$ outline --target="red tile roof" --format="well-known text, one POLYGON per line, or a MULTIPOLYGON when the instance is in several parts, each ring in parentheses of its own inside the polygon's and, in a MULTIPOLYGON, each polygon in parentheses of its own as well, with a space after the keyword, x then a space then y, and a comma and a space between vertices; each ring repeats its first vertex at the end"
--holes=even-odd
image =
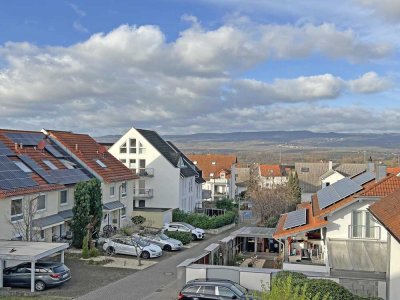
POLYGON ((382 180, 368 188, 366 188, 358 195, 362 196, 366 196, 377 197, 386 196, 392 193, 398 189, 400 188, 400 177, 398 177, 392 174, 390 174, 382 180))
POLYGON ((85 164, 100 176, 106 182, 112 182, 130 180, 139 178, 135 174, 116 158, 106 151, 102 154, 98 152, 101 151, 101 145, 96 142, 93 138, 86 134, 78 134, 70 132, 47 130, 50 137, 56 140, 60 143, 85 164), (101 167, 95 160, 99 160, 107 166, 106 168, 101 167))
POLYGON ((262 177, 281 177, 282 175, 280 165, 269 165, 263 164, 259 166, 260 168, 260 173, 262 177))
POLYGON ((307 211, 307 217, 306 215, 307 224, 300 226, 288 229, 284 229, 284 225, 288 214, 283 214, 280 218, 273 236, 275 238, 281 238, 295 235, 301 233, 311 231, 325 226, 329 223, 323 218, 313 216, 311 203, 303 203, 297 208, 305 208, 307 211))
POLYGON ((398 175, 400 172, 400 167, 388 167, 387 170, 387 172, 391 174, 398 175))
POLYGON ((397 240, 400 244, 400 189, 397 190, 373 204, 368 208, 369 210, 379 221, 397 240))
POLYGON ((237 157, 233 155, 215 154, 189 154, 185 155, 194 163, 195 161, 197 167, 202 170, 203 178, 207 180, 211 178, 219 178, 221 171, 226 171, 230 172, 233 164, 237 163, 237 157), (210 173, 214 173, 214 177, 210 177, 210 173))
MULTIPOLYGON (((26 155, 33 160, 39 165, 46 170, 48 169, 48 166, 43 163, 43 159, 51 161, 54 164, 60 169, 66 169, 66 167, 59 162, 55 157, 46 151, 41 151, 34 148, 34 146, 29 146, 23 145, 22 149, 19 147, 15 148, 15 143, 8 137, 4 134, 9 133, 28 133, 43 134, 40 132, 26 131, 16 130, 0 129, 0 141, 15 154, 8 158, 14 161, 21 161, 16 155, 26 155)), ((0 189, 0 199, 9 197, 26 195, 38 193, 48 191, 65 189, 65 186, 61 184, 49 184, 44 180, 35 172, 28 173, 33 181, 37 182, 37 186, 28 187, 9 190, 0 189)), ((42 138, 45 138, 44 134, 42 138)))

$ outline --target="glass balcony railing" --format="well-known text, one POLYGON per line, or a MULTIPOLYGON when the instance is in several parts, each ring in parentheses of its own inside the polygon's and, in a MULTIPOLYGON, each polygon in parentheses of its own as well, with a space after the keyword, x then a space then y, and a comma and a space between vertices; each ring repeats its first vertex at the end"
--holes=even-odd
POLYGON ((349 238, 354 239, 377 239, 379 240, 381 236, 380 227, 378 226, 355 225, 354 225, 349 225, 349 238))

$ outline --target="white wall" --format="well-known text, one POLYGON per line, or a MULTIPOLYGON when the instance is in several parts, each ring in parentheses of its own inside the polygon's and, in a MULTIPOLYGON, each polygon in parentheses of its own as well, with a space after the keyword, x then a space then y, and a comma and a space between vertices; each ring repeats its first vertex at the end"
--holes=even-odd
POLYGON ((323 183, 321 184, 322 188, 323 188, 327 186, 327 184, 328 182, 330 186, 331 185, 336 182, 344 178, 346 176, 344 176, 338 172, 334 172, 333 174, 327 177, 321 181, 323 183))
POLYGON ((400 245, 397 241, 396 239, 391 236, 390 237, 390 262, 389 269, 390 267, 389 273, 390 271, 389 278, 389 292, 388 299, 393 300, 398 298, 400 294, 400 245))
MULTIPOLYGON (((366 211, 369 206, 375 202, 373 201, 366 201, 358 202, 358 201, 336 212, 332 216, 328 216, 329 225, 328 223, 327 228, 327 238, 342 238, 346 239, 349 238, 349 227, 352 223, 352 211, 355 210, 362 211, 366 211)), ((387 236, 386 231, 383 226, 382 226, 377 222, 372 226, 379 226, 381 235, 380 238, 381 241, 387 241, 387 236)))

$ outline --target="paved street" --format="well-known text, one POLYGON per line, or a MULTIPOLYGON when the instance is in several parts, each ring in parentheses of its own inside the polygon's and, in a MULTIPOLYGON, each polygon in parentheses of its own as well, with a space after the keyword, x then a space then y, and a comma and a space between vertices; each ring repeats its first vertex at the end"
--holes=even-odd
POLYGON ((172 256, 147 269, 135 273, 115 282, 93 291, 79 298, 81 300, 89 300, 108 299, 119 300, 130 299, 141 300, 176 299, 178 293, 176 275, 176 266, 183 261, 188 258, 196 257, 202 253, 204 248, 210 244, 221 239, 238 228, 234 228, 219 235, 214 236, 208 235, 205 241, 200 242, 197 246, 187 249, 172 256))

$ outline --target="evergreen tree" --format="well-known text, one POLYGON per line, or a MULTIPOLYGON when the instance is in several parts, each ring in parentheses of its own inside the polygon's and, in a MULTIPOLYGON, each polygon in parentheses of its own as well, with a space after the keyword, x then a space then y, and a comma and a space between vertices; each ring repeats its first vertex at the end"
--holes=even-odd
POLYGON ((297 172, 291 173, 293 172, 290 172, 287 185, 288 186, 294 201, 294 202, 299 203, 301 202, 301 190, 299 186, 299 181, 298 177, 297 172))
POLYGON ((97 179, 92 179, 86 182, 81 182, 76 185, 74 194, 75 200, 75 204, 73 210, 73 217, 71 223, 71 229, 73 233, 73 245, 78 248, 82 248, 82 242, 86 234, 88 234, 89 242, 88 244, 91 245, 92 233, 98 233, 100 229, 102 216, 102 204, 101 200, 102 196, 101 191, 101 182, 97 179))

